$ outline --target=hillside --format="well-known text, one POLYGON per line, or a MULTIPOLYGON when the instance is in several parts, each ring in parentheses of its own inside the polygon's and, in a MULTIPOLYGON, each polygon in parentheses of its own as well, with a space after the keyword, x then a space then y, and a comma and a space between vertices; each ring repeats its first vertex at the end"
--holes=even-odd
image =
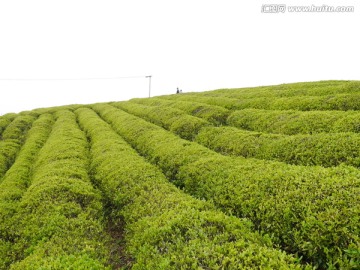
POLYGON ((47 108, 0 116, 0 269, 360 269, 360 81, 322 81, 236 89, 222 89, 198 93, 187 93, 126 101, 47 108))

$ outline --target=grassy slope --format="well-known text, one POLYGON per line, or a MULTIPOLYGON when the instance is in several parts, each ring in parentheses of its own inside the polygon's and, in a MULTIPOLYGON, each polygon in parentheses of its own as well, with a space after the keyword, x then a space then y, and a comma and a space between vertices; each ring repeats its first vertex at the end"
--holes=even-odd
POLYGON ((306 263, 318 269, 358 269, 360 265, 360 204, 358 200, 360 185, 360 173, 357 168, 346 166, 342 163, 359 167, 359 137, 360 81, 322 81, 240 89, 223 89, 200 93, 191 93, 87 106, 77 105, 38 109, 26 113, 0 115, 0 269, 38 269, 41 265, 47 269, 67 268, 72 265, 79 269, 131 269, 284 269, 307 268, 306 263), (226 157, 222 155, 239 155, 244 157, 226 157))

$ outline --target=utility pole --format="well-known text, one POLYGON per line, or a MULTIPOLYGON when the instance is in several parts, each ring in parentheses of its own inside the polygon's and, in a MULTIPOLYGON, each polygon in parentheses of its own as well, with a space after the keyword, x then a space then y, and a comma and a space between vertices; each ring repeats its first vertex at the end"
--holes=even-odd
POLYGON ((145 77, 148 78, 149 78, 149 99, 151 96, 151 79, 152 75, 149 75, 145 77))

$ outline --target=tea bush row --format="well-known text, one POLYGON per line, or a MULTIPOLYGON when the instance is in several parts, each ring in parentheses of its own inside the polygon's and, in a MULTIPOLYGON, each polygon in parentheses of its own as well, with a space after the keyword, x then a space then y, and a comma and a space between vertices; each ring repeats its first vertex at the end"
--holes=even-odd
POLYGON ((0 116, 0 141, 2 138, 2 134, 3 132, 6 128, 13 120, 16 116, 16 114, 14 114, 10 113, 12 114, 7 114, 0 116))
POLYGON ((339 110, 343 111, 352 110, 360 110, 360 93, 348 94, 342 94, 322 96, 301 96, 277 98, 259 97, 248 99, 224 97, 222 96, 206 96, 201 94, 191 93, 187 94, 159 97, 162 98, 171 100, 190 101, 195 100, 202 103, 220 106, 232 110, 238 110, 250 108, 272 110, 298 110, 302 111, 321 110, 339 110))
POLYGON ((283 97, 306 96, 317 96, 332 95, 341 94, 360 93, 360 81, 320 81, 318 82, 307 82, 293 83, 269 86, 254 87, 248 88, 226 89, 222 89, 206 92, 201 93, 201 95, 214 96, 224 96, 228 97, 246 99, 259 97, 276 98, 283 97))
POLYGON ((360 248, 359 229, 360 215, 360 204, 358 200, 358 195, 360 191, 360 172, 353 168, 344 166, 326 169, 319 167, 292 166, 283 163, 241 158, 232 158, 223 156, 197 144, 181 139, 154 125, 120 110, 104 105, 95 108, 105 120, 112 124, 115 130, 143 155, 162 169, 165 174, 175 183, 189 193, 199 198, 209 200, 225 212, 241 217, 249 218, 261 232, 270 234, 274 242, 285 251, 303 256, 304 260, 320 268, 334 267, 345 269, 355 269, 359 267, 358 253, 360 248))
MULTIPOLYGON (((159 169, 148 163, 133 149, 106 123, 93 112, 85 109, 76 110, 81 125, 87 133, 91 142, 92 170, 97 184, 113 207, 112 217, 124 220, 125 226, 127 251, 133 259, 132 269, 296 269, 301 268, 291 256, 271 248, 271 243, 269 239, 251 231, 252 225, 247 221, 228 216, 218 211, 210 204, 187 195, 168 182, 159 169)), ((105 105, 95 105, 94 108, 107 118, 112 116, 113 107, 105 105)))
POLYGON ((13 244, 13 252, 15 252, 17 262, 13 263, 9 269, 104 269, 107 262, 108 253, 106 249, 107 235, 104 231, 103 220, 103 210, 101 198, 101 194, 93 188, 88 172, 89 167, 88 146, 87 139, 78 126, 74 114, 69 111, 60 111, 56 113, 57 119, 49 137, 45 144, 41 149, 34 165, 29 187, 21 198, 17 211, 13 218, 13 238, 9 239, 13 244))
POLYGON ((201 128, 205 126, 210 125, 210 123, 204 120, 187 114, 181 110, 172 108, 156 106, 148 106, 140 104, 125 102, 118 102, 113 105, 126 111, 130 113, 144 118, 173 132, 181 137, 186 139, 193 140, 195 136, 201 128))
POLYGON ((224 108, 219 106, 215 106, 197 102, 195 101, 175 101, 156 98, 142 99, 138 99, 134 99, 130 100, 130 102, 159 107, 173 108, 182 110, 191 115, 204 119, 217 126, 225 124, 227 118, 230 113, 230 111, 224 108))
POLYGON ((171 131, 185 139, 194 139, 199 143, 215 151, 223 154, 281 161, 285 163, 309 166, 314 165, 319 165, 327 167, 336 166, 342 163, 359 167, 360 163, 359 151, 360 147, 360 139, 359 135, 351 133, 340 133, 290 136, 258 133, 241 130, 229 127, 211 127, 204 122, 204 125, 196 124, 199 122, 198 118, 193 117, 172 108, 147 106, 139 104, 134 104, 127 102, 121 102, 114 105, 123 109, 128 112, 150 121, 171 131), (181 126, 182 131, 186 130, 186 133, 177 132, 171 129, 175 116, 180 120, 186 119, 187 120, 175 122, 181 126))
POLYGON ((204 127, 197 136, 195 141, 221 154, 256 158, 261 159, 281 161, 286 163, 309 166, 318 165, 326 167, 337 166, 343 163, 360 168, 360 135, 353 133, 328 133, 309 135, 294 135, 290 136, 286 135, 272 134, 246 131, 231 127, 204 127))
POLYGON ((310 134, 326 132, 328 133, 335 132, 360 132, 360 112, 354 111, 315 111, 273 110, 251 109, 245 109, 241 110, 236 110, 230 114, 227 120, 228 125, 248 130, 272 133, 286 134, 290 135, 299 134, 310 134))
POLYGON ((27 132, 30 128, 32 124, 35 119, 35 117, 27 115, 18 115, 6 128, 2 134, 2 140, 0 140, 0 184, 3 176, 6 172, 14 162, 17 154, 25 140, 27 132))
POLYGON ((36 120, 34 122, 29 132, 26 140, 17 157, 16 161, 7 172, 4 177, 3 181, 0 185, 0 251, 0 269, 7 269, 12 262, 16 260, 16 252, 13 250, 14 246, 11 240, 16 239, 16 235, 13 229, 15 223, 14 216, 18 209, 18 205, 30 182, 32 166, 40 149, 44 144, 51 130, 53 123, 53 117, 48 114, 43 114, 36 120))

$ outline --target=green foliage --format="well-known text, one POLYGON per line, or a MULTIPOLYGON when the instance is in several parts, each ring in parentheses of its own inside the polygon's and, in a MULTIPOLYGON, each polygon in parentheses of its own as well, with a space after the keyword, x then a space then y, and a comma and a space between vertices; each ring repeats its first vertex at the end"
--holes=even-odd
POLYGON ((3 140, 11 140, 9 139, 17 140, 21 141, 25 139, 27 131, 29 130, 32 124, 35 119, 35 117, 27 114, 23 115, 20 115, 15 118, 7 127, 4 131, 2 135, 3 140))
POLYGON ((215 204, 237 216, 244 216, 252 220, 257 228, 272 235, 272 239, 281 246, 284 250, 301 255, 308 261, 322 268, 327 264, 332 264, 339 268, 346 269, 352 264, 351 257, 343 252, 352 245, 359 246, 359 230, 358 226, 360 209, 357 197, 359 190, 358 171, 348 168, 326 170, 319 168, 309 170, 303 167, 291 167, 278 163, 261 162, 249 160, 236 160, 232 162, 225 159, 213 158, 198 161, 181 169, 178 177, 184 180, 186 190, 198 197, 212 200, 215 204))
POLYGON ((0 141, 2 138, 2 133, 15 117, 14 115, 2 115, 4 116, 0 116, 0 141))
MULTIPOLYGON (((351 110, 360 110, 360 99, 359 82, 352 82, 352 85, 348 88, 352 91, 345 91, 341 94, 335 91, 335 94, 327 94, 318 96, 304 95, 284 96, 286 97, 278 96, 272 97, 268 95, 253 96, 249 98, 245 98, 238 93, 233 95, 224 91, 220 93, 210 92, 207 94, 197 93, 193 93, 181 95, 164 96, 160 98, 173 100, 188 101, 196 100, 198 102, 224 107, 233 110, 239 110, 248 108, 274 110, 298 110, 302 111, 319 110, 340 110, 344 111, 351 110)), ((264 91, 273 92, 277 88, 275 86, 264 91)), ((252 91, 256 92, 256 88, 252 88, 252 91)))
MULTIPOLYGON (((128 252, 133 259, 132 269, 252 269, 256 268, 269 269, 300 269, 294 258, 271 248, 271 243, 269 239, 251 231, 251 222, 227 216, 217 210, 209 203, 197 200, 185 194, 170 184, 157 168, 148 163, 141 157, 103 121, 92 111, 80 108, 77 112, 81 124, 86 131, 91 141, 92 169, 94 176, 99 187, 113 206, 113 217, 123 217, 126 225, 126 244, 128 252)), ((96 105, 95 108, 108 118, 117 115, 112 113, 116 108, 106 105, 96 105)))
POLYGON ((255 269, 259 268, 264 269, 300 269, 300 266, 292 263, 284 253, 275 253, 274 250, 258 243, 257 239, 249 239, 251 236, 238 220, 213 211, 205 212, 194 211, 190 209, 177 211, 168 211, 156 218, 152 217, 143 219, 136 224, 136 229, 143 231, 145 233, 134 235, 133 244, 129 247, 142 255, 138 258, 137 263, 132 269, 255 269))
POLYGON ((60 111, 68 110, 69 111, 73 111, 81 107, 83 107, 83 105, 74 104, 70 105, 66 105, 53 107, 45 108, 38 108, 31 111, 37 114, 42 114, 46 113, 55 114, 60 111))
POLYGON ((0 142, 0 184, 2 180, 2 178, 8 169, 14 161, 17 153, 21 147, 19 142, 16 140, 9 139, 11 140, 1 141, 0 142))
POLYGON ((10 268, 12 270, 34 269, 41 270, 63 269, 72 270, 87 270, 89 269, 94 270, 111 269, 110 267, 106 267, 98 261, 92 258, 86 254, 82 255, 63 255, 57 254, 54 256, 48 257, 45 252, 41 253, 39 252, 38 254, 29 256, 26 259, 19 263, 12 264, 10 268))
POLYGON ((7 170, 8 170, 15 160, 16 156, 20 149, 26 138, 26 135, 32 124, 35 119, 35 117, 26 114, 24 115, 20 115, 15 118, 6 128, 2 134, 2 140, 0 140, 0 184, 3 177, 7 170))
MULTIPOLYGON (((167 100, 177 101, 188 102, 195 100, 198 102, 210 105, 223 107, 226 109, 230 110, 243 109, 247 107, 241 103, 239 99, 226 97, 222 96, 214 96, 198 95, 191 93, 189 94, 185 94, 174 96, 163 96, 159 97, 159 98, 167 100)), ((267 98, 263 98, 263 102, 266 102, 267 98)))
POLYGON ((200 93, 191 93, 86 106, 82 105, 70 105, 39 109, 0 116, 0 269, 350 269, 360 269, 360 177, 359 138, 360 81, 321 81, 237 89, 222 89, 200 93), (278 161, 308 165, 297 166, 278 161), (245 157, 235 157, 226 155, 241 155, 245 157))
POLYGON ((291 135, 298 134, 308 134, 338 132, 360 132, 360 113, 352 111, 342 112, 344 111, 312 111, 304 112, 291 110, 291 111, 270 110, 250 109, 246 109, 242 110, 236 110, 228 117, 227 122, 228 125, 248 130, 256 131, 291 135))
POLYGON ((180 110, 166 107, 160 107, 148 106, 134 103, 124 102, 120 102, 113 105, 135 115, 142 117, 173 132, 181 137, 185 139, 192 140, 196 135, 201 128, 205 126, 210 125, 210 123, 206 121, 193 116, 191 116, 180 110))
POLYGON ((211 201, 226 212, 241 217, 246 217, 253 221, 256 228, 263 232, 272 235, 272 239, 285 250, 303 256, 306 260, 321 268, 328 264, 333 264, 337 267, 346 268, 352 264, 351 258, 343 252, 354 244, 359 244, 359 219, 360 207, 357 197, 360 190, 360 175, 358 171, 349 167, 326 169, 318 167, 304 167, 292 166, 280 163, 250 159, 229 158, 217 154, 199 145, 182 140, 158 127, 118 110, 105 106, 95 108, 103 117, 113 125, 114 129, 133 145, 138 151, 160 167, 168 177, 184 188, 189 193, 199 198, 203 198, 211 201))
POLYGON ((3 239, 3 246, 8 248, 2 252, 0 252, 0 260, 4 264, 0 265, 0 269, 4 269, 5 265, 9 265, 14 259, 15 252, 12 251, 13 243, 9 240, 16 238, 13 224, 17 222, 14 218, 14 216, 18 210, 20 200, 30 183, 30 177, 32 166, 36 158, 38 152, 44 144, 51 130, 53 122, 53 117, 47 114, 43 114, 38 119, 34 121, 33 125, 29 132, 26 140, 18 155, 16 161, 13 165, 7 172, 0 186, 0 238, 3 239))
POLYGON ((291 136, 283 135, 262 133, 240 130, 236 128, 228 127, 207 127, 202 129, 196 138, 197 142, 217 152, 227 155, 250 157, 262 159, 282 161, 291 164, 304 165, 308 166, 315 165, 319 165, 327 167, 336 166, 342 164, 352 165, 358 167, 360 166, 360 135, 352 133, 339 133, 307 135, 295 135, 291 136))
POLYGON ((60 268, 64 269, 69 264, 68 260, 61 261, 61 257, 68 258, 74 256, 80 258, 90 257, 89 264, 105 264, 107 259, 106 243, 107 239, 102 223, 103 213, 100 194, 93 188, 88 175, 88 156, 87 141, 84 135, 77 126, 74 114, 68 111, 58 111, 57 120, 45 145, 41 148, 33 169, 30 186, 24 193, 19 202, 15 213, 12 218, 13 223, 12 233, 7 235, 8 241, 13 242, 12 253, 18 264, 14 264, 14 269, 33 269, 43 260, 45 269, 51 265, 58 265, 63 262, 60 268))
POLYGON ((182 110, 189 114, 206 120, 215 125, 222 125, 226 123, 227 118, 230 113, 230 111, 222 107, 217 106, 209 105, 202 103, 191 101, 174 101, 157 98, 152 98, 148 99, 132 99, 131 102, 139 103, 140 104, 154 106, 158 107, 173 108, 182 110))
POLYGON ((239 98, 244 99, 248 99, 260 97, 275 98, 283 97, 306 96, 322 96, 340 94, 351 94, 360 92, 360 81, 320 81, 318 82, 305 82, 285 84, 271 86, 253 87, 249 88, 231 89, 221 89, 213 91, 208 92, 205 94, 212 96, 222 96, 239 98))

